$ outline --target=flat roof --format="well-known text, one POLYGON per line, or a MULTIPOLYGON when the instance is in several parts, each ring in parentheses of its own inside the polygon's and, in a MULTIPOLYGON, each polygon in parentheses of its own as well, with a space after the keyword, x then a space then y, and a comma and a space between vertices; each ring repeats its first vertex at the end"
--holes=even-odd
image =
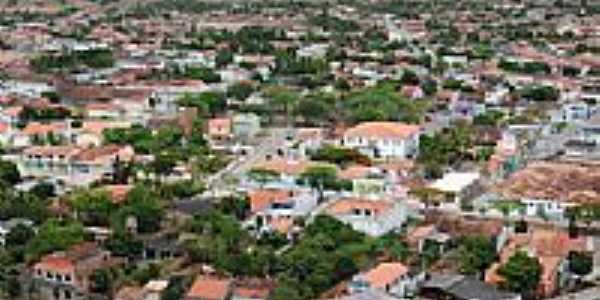
POLYGON ((454 172, 445 174, 443 178, 437 180, 429 186, 429 187, 445 192, 452 192, 454 193, 462 191, 463 189, 467 187, 480 178, 480 174, 477 172, 454 172))

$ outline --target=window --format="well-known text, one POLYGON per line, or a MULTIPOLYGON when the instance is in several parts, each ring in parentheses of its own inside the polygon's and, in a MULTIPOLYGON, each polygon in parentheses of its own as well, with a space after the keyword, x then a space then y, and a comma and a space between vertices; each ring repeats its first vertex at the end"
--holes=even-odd
POLYGON ((53 274, 51 272, 47 272, 46 274, 46 278, 49 279, 53 279, 53 274))
POLYGON ((65 290, 64 294, 64 298, 66 299, 70 299, 72 298, 72 294, 71 291, 67 290, 65 290))

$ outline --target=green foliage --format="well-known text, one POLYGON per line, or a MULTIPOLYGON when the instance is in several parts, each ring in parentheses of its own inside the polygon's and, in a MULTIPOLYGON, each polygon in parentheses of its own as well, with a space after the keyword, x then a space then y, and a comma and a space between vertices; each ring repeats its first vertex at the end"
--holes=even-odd
POLYGON ((35 233, 31 227, 23 224, 19 224, 11 230, 6 236, 6 246, 10 247, 26 245, 35 235, 35 233))
POLYGON ((24 123, 32 121, 40 121, 59 120, 63 120, 71 116, 70 110, 62 106, 52 107, 36 108, 28 106, 24 106, 22 111, 19 113, 19 117, 20 121, 24 123))
POLYGON ((85 236, 83 226, 79 223, 71 221, 62 221, 51 219, 42 225, 39 229, 38 233, 27 245, 27 255, 30 261, 35 260, 42 255, 55 251, 63 251, 76 244, 83 242, 85 236))
POLYGON ((342 280, 347 279, 359 269, 364 267, 368 264, 374 253, 371 241, 362 234, 355 231, 350 227, 328 216, 317 216, 311 224, 306 227, 304 237, 288 252, 282 258, 282 272, 279 277, 281 284, 274 292, 273 299, 279 299, 284 296, 296 299, 313 299, 342 280))
POLYGON ((580 276, 584 276, 592 272, 593 264, 593 257, 591 254, 583 252, 573 252, 569 254, 569 270, 573 273, 580 276))
POLYGON ((279 175, 277 172, 269 170, 259 169, 252 169, 247 173, 247 177, 254 181, 255 181, 263 185, 272 181, 275 181, 278 177, 279 179, 279 175))
POLYGON ((467 151, 473 146, 472 135, 472 129, 466 125, 460 124, 443 131, 432 136, 423 135, 420 140, 419 147, 419 155, 418 159, 420 162, 430 166, 445 166, 458 161, 464 158, 467 151))
POLYGON ((252 83, 248 82, 238 82, 228 87, 227 92, 227 96, 238 100, 244 100, 250 96, 256 89, 254 85, 252 83))
POLYGON ((523 251, 519 251, 509 258, 508 262, 501 266, 498 271, 498 274, 502 276, 504 280, 502 284, 504 288, 510 291, 521 294, 525 297, 531 297, 535 292, 541 277, 542 269, 541 265, 536 257, 529 257, 527 253, 523 251))
POLYGON ((370 121, 401 121, 411 123, 418 123, 424 118, 424 108, 419 103, 409 101, 401 96, 391 84, 383 84, 378 86, 366 88, 360 90, 352 93, 343 103, 343 110, 349 121, 354 123, 370 121))
POLYGON ((506 71, 518 73, 533 74, 549 74, 551 70, 547 64, 543 62, 526 62, 522 63, 514 61, 508 61, 503 59, 497 64, 500 68, 506 71))
POLYGON ((300 176, 301 180, 311 187, 317 190, 322 193, 323 189, 330 189, 336 187, 337 177, 337 171, 335 167, 326 165, 321 166, 312 166, 308 168, 300 176))
POLYGON ((359 29, 358 24, 353 21, 341 19, 337 17, 326 14, 319 14, 321 15, 314 16, 309 18, 309 21, 312 25, 321 27, 327 31, 344 32, 355 31, 359 29))
POLYGON ((113 272, 109 269, 101 268, 103 269, 98 269, 93 272, 90 276, 90 290, 95 293, 105 294, 109 293, 112 289, 114 284, 114 276, 113 272))
POLYGON ((492 242, 490 238, 483 236, 466 236, 461 241, 459 250, 461 269, 461 273, 469 275, 480 275, 494 262, 496 255, 494 243, 492 242))
POLYGON ((291 53, 282 52, 277 54, 275 62, 276 64, 275 73, 281 75, 321 74, 326 72, 329 66, 326 60, 317 58, 305 57, 298 57, 291 53))
POLYGON ((14 163, 7 161, 0 160, 0 181, 1 181, 9 185, 14 185, 20 182, 21 180, 20 174, 17 167, 14 163))
POLYGON ((303 99, 299 102, 295 110, 295 113, 302 117, 305 124, 312 126, 319 126, 329 121, 334 118, 336 102, 337 100, 334 94, 327 93, 314 93, 303 99))
POLYGON ((555 87, 549 86, 529 86, 519 91, 519 95, 524 98, 530 99, 534 101, 557 101, 561 93, 555 87))
POLYGON ((122 231, 118 231, 111 236, 106 245, 107 249, 111 251, 112 255, 116 256, 125 257, 132 259, 142 254, 143 248, 143 242, 139 241, 131 234, 122 231))
POLYGON ((27 218, 36 222, 43 222, 47 216, 46 202, 29 193, 16 193, 11 187, 5 186, 0 181, 0 219, 21 218, 27 218))
POLYGON ((96 69, 103 68, 109 68, 113 66, 115 62, 112 52, 108 50, 96 49, 98 50, 79 51, 75 51, 58 55, 44 55, 36 57, 30 61, 31 64, 37 72, 45 73, 57 70, 70 70, 82 66, 96 69))
POLYGON ((490 111, 486 111, 485 113, 481 114, 478 115, 473 118, 473 124, 476 125, 494 126, 498 126, 501 121, 504 117, 504 113, 500 111, 492 110, 490 111))
POLYGON ((194 67, 188 66, 182 70, 178 69, 174 70, 172 75, 174 79, 183 79, 200 80, 206 83, 217 83, 221 82, 221 76, 212 69, 205 67, 194 67))
POLYGON ((186 93, 183 97, 178 100, 178 105, 186 107, 195 107, 201 112, 207 115, 215 116, 216 114, 224 112, 226 110, 227 106, 226 98, 224 94, 215 92, 203 92, 194 94, 186 93))
POLYGON ((371 165, 371 160, 366 156, 362 154, 358 151, 354 149, 331 146, 328 145, 321 148, 310 154, 311 159, 318 161, 323 161, 338 165, 358 164, 367 166, 371 165))
POLYGON ((99 189, 101 190, 84 190, 75 192, 69 199, 71 207, 77 212, 79 220, 84 224, 88 226, 109 226, 111 214, 115 211, 116 206, 112 201, 110 193, 108 191, 99 189))
POLYGON ((159 230, 164 212, 158 193, 150 187, 145 185, 136 185, 128 194, 125 203, 112 217, 112 222, 117 230, 124 231, 126 219, 130 216, 134 216, 137 220, 138 226, 138 231, 142 233, 151 233, 159 230))

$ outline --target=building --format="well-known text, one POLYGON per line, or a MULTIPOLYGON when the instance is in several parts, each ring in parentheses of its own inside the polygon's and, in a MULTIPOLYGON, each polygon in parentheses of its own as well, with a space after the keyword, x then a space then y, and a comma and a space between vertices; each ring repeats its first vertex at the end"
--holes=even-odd
POLYGON ((403 158, 410 158, 416 156, 418 150, 418 146, 421 129, 419 126, 406 124, 397 122, 366 122, 349 129, 344 134, 342 143, 346 147, 356 149, 372 158, 394 159, 403 158))
POLYGON ((442 203, 442 207, 454 208, 457 209, 461 207, 464 201, 472 199, 479 189, 480 174, 476 172, 454 172, 445 174, 442 178, 437 180, 430 185, 430 188, 444 193, 449 196, 449 202, 442 203))
POLYGON ((404 298, 411 295, 416 288, 416 283, 409 273, 409 268, 401 263, 390 262, 388 263, 382 263, 367 272, 356 275, 349 284, 349 291, 352 293, 359 293, 368 290, 376 290, 398 298, 404 298))
POLYGON ((439 300, 470 300, 474 299, 483 300, 521 300, 521 295, 500 291, 494 286, 470 277, 453 274, 446 275, 437 275, 433 276, 423 284, 420 294, 424 299, 439 300))
POLYGON ((350 225, 353 229, 364 233, 371 236, 381 236, 393 230, 402 228, 406 220, 407 216, 406 208, 398 202, 386 200, 376 200, 357 198, 348 198, 335 201, 327 209, 327 213, 339 220, 350 225))
POLYGON ((221 278, 210 276, 201 275, 196 278, 194 282, 186 294, 184 300, 227 300, 231 299, 233 288, 232 280, 227 278, 221 278))
POLYGON ((75 146, 36 146, 25 149, 17 159, 16 163, 22 175, 40 178, 52 177, 63 180, 66 185, 79 186, 85 186, 90 184, 103 178, 113 176, 115 165, 118 161, 125 162, 130 161, 134 155, 134 149, 130 146, 106 145, 101 147, 91 148, 82 148, 75 146))
POLYGON ((251 113, 235 114, 232 119, 232 132, 235 137, 242 140, 242 141, 246 141, 256 136, 256 135, 260 130, 260 118, 258 115, 251 113))
POLYGON ((89 290, 91 283, 89 277, 97 270, 103 268, 117 265, 119 262, 111 258, 110 252, 98 248, 94 243, 86 242, 72 247, 65 252, 55 252, 42 257, 32 268, 33 278, 38 284, 38 292, 42 299, 54 299, 59 300, 80 299, 84 299, 89 290))

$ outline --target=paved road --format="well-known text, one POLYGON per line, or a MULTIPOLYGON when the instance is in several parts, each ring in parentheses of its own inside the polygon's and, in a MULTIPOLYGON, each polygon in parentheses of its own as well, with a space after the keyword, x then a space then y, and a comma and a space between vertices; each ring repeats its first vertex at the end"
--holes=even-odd
POLYGON ((294 136, 296 132, 292 129, 282 128, 272 128, 266 130, 264 136, 258 138, 253 150, 247 155, 238 157, 234 160, 225 168, 207 178, 206 182, 208 187, 208 191, 214 196, 213 194, 232 189, 227 179, 235 178, 239 179, 244 174, 257 164, 265 160, 268 155, 276 155, 278 149, 287 146, 285 145, 291 142, 286 139, 290 135, 294 136))

